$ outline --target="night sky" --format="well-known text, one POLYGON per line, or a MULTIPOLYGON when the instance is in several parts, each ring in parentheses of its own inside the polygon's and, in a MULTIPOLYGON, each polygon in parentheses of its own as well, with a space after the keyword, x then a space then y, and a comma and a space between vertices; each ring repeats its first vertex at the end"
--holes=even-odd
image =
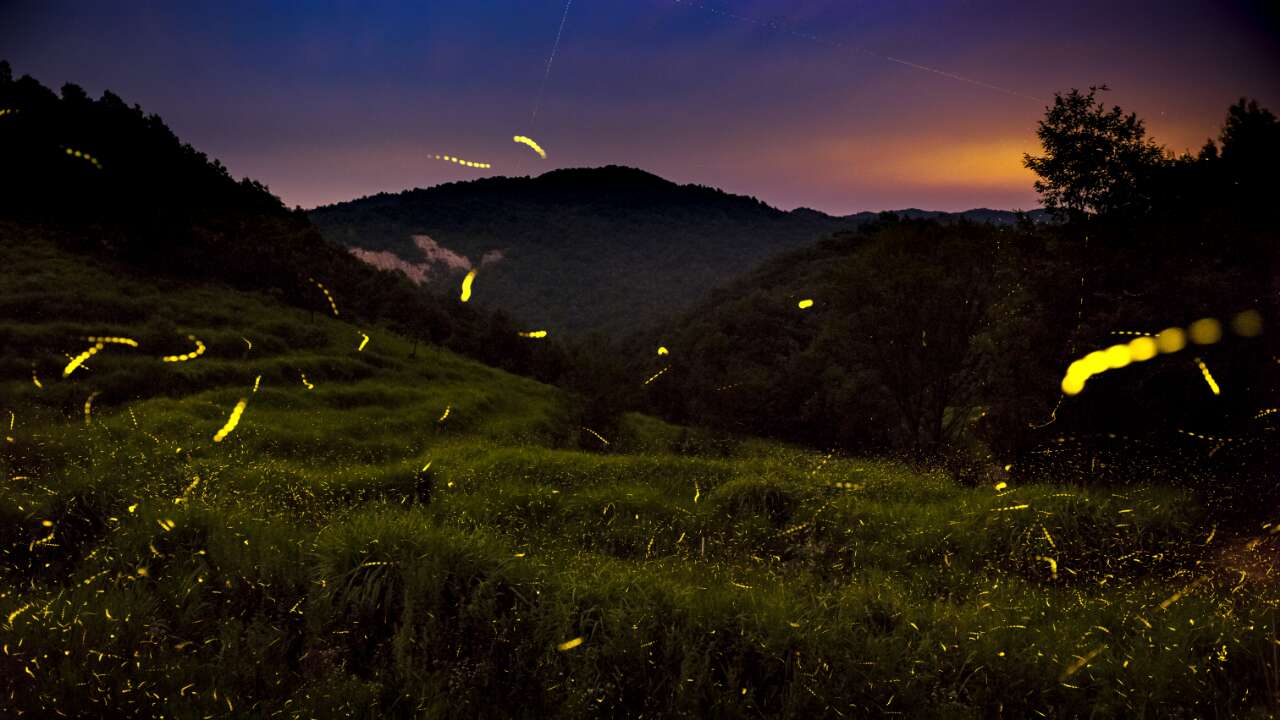
POLYGON ((0 2, 0 57, 53 88, 75 81, 95 97, 107 88, 163 118, 179 137, 222 161, 234 175, 259 179, 290 204, 304 207, 484 175, 531 175, 558 167, 630 164, 679 182, 695 182, 754 196, 785 209, 803 205, 834 213, 909 207, 948 210, 1039 206, 1020 153, 1037 150, 1034 128, 1054 91, 1107 83, 1107 100, 1139 113, 1156 140, 1175 150, 1195 150, 1219 131, 1227 106, 1245 94, 1280 112, 1280 42, 1276 14, 1261 3, 1074 2, 1051 8, 1040 2, 580 0, 558 0, 366 2, 164 2, 0 2), (431 159, 437 153, 493 164, 492 170, 474 170, 431 159), (544 162, 511 136, 531 135, 550 155, 544 162), (563 17, 563 31, 544 91, 540 90, 563 17))

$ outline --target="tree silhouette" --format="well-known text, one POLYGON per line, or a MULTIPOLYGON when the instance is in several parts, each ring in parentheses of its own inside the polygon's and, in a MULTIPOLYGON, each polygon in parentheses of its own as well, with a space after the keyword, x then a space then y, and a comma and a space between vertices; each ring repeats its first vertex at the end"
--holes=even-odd
POLYGON ((1090 213, 1101 214, 1144 210, 1149 203, 1147 191, 1151 174, 1163 161, 1163 149, 1147 138, 1143 122, 1133 113, 1126 115, 1117 105, 1108 110, 1096 96, 1107 87, 1091 87, 1086 94, 1074 89, 1065 95, 1058 93, 1036 131, 1044 150, 1044 156, 1024 155, 1024 165, 1040 177, 1034 184, 1047 207, 1069 217, 1090 213))

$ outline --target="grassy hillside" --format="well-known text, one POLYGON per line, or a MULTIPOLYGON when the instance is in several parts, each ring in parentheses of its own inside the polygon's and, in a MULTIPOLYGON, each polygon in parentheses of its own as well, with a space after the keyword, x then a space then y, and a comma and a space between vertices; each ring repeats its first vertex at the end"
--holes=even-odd
POLYGON ((433 348, 421 349, 379 327, 358 327, 218 285, 159 281, 68 253, 36 236, 7 229, 1 234, 0 395, 7 420, 0 460, 0 713, 8 716, 325 717, 742 717, 746 716, 1115 717, 1265 716, 1277 710, 1276 584, 1266 560, 1275 543, 1222 532, 1186 492, 1162 487, 1093 492, 1055 484, 962 488, 943 475, 881 461, 817 455, 767 443, 700 444, 697 433, 632 415, 602 453, 575 452, 581 430, 563 393, 433 348), (67 362, 103 335, 136 338, 139 348, 108 344, 65 378, 67 362), (238 426, 219 443, 212 440, 240 399, 248 400, 238 426), (191 352, 196 337, 207 351, 182 363, 158 358, 191 352))

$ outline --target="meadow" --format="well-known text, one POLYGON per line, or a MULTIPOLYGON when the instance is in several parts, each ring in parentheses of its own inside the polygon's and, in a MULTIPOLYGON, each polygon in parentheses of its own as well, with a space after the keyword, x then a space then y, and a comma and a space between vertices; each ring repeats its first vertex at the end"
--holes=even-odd
POLYGON ((0 235, 0 421, 6 423, 0 467, 0 706, 6 716, 277 717, 1268 717, 1280 710, 1273 527, 1221 528, 1192 490, 1164 486, 1086 487, 1053 479, 963 486, 941 471, 882 459, 835 456, 759 440, 718 438, 632 413, 593 451, 574 399, 564 392, 344 318, 288 307, 265 295, 152 279, 64 252, 45 240, 9 226, 0 235), (64 368, 98 336, 134 338, 138 348, 109 343, 65 377, 64 368), (242 399, 240 423, 219 442, 213 440, 242 399), (163 362, 193 350, 193 337, 207 348, 192 360, 163 362))

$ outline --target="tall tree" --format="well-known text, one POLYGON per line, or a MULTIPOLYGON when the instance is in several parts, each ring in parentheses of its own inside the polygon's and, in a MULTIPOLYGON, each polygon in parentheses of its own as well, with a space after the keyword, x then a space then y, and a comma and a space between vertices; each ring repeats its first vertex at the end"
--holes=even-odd
POLYGON ((897 437, 903 449, 920 456, 931 455, 963 429, 980 397, 986 375, 991 371, 992 347, 980 338, 991 326, 990 310, 996 297, 993 275, 996 247, 990 228, 966 224, 944 227, 933 223, 905 222, 885 229, 832 276, 833 312, 844 319, 839 332, 827 334, 835 357, 887 392, 897 413, 897 437))
POLYGON ((1148 191, 1150 176, 1164 161, 1162 148, 1147 138, 1143 122, 1133 113, 1125 114, 1117 105, 1108 110, 1097 96, 1107 87, 1090 87, 1086 94, 1075 88, 1065 95, 1058 93, 1036 131, 1045 152, 1042 156, 1024 155, 1024 165, 1039 176, 1034 185, 1047 207, 1070 217, 1086 214, 1109 214, 1144 210, 1149 203, 1148 191))

